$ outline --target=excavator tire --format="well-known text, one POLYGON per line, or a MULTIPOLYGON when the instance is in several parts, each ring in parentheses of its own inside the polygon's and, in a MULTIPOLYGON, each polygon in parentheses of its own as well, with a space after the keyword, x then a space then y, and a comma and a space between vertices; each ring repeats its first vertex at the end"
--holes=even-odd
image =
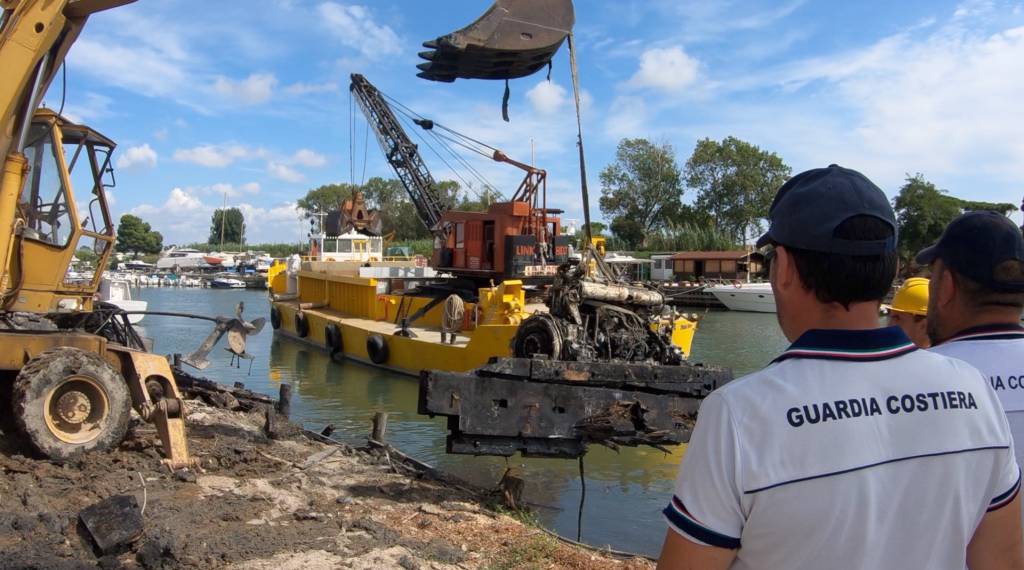
POLYGON ((276 307, 272 307, 270 314, 270 319, 272 327, 275 330, 279 329, 281 325, 281 315, 280 310, 276 307))
POLYGON ((556 324, 548 314, 537 314, 529 317, 523 321, 517 330, 512 342, 513 356, 520 358, 531 358, 537 355, 542 355, 552 359, 562 359, 562 337, 556 324))
POLYGON ((13 413, 18 428, 34 449, 47 458, 59 461, 69 460, 89 452, 107 450, 120 444, 127 431, 131 409, 131 401, 128 387, 123 377, 99 355, 71 347, 60 347, 43 352, 28 362, 15 379, 12 397, 13 413))

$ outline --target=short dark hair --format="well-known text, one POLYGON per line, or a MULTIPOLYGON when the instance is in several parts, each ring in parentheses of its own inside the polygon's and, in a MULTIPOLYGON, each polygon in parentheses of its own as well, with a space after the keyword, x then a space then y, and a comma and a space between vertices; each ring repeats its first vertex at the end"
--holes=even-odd
MULTIPOLYGON (((881 301, 890 290, 898 268, 898 255, 895 251, 876 255, 851 255, 821 252, 785 247, 793 259, 800 279, 805 287, 815 292, 816 298, 823 303, 839 303, 848 309, 850 304, 856 302, 881 301)), ((893 236, 893 230, 889 223, 873 216, 860 215, 849 218, 836 227, 834 237, 850 240, 881 240, 893 236)))
MULTIPOLYGON (((964 298, 969 305, 976 308, 998 306, 1024 309, 1024 293, 999 291, 963 275, 955 269, 944 263, 945 270, 950 272, 958 289, 964 291, 964 298)), ((997 266, 996 273, 1019 272, 1020 267, 1013 267, 1007 268, 1008 265, 1017 266, 1022 262, 1011 260, 997 266)))

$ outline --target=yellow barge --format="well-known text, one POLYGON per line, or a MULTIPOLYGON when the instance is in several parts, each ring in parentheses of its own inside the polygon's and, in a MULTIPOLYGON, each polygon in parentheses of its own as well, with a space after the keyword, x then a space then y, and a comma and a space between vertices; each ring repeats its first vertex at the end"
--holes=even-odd
MULTIPOLYGON (((509 280, 493 287, 480 288, 478 303, 464 303, 463 317, 452 342, 442 342, 442 332, 446 303, 437 303, 433 297, 402 293, 410 283, 427 281, 422 268, 411 262, 369 262, 294 260, 288 263, 278 262, 268 272, 268 282, 271 298, 271 322, 277 334, 316 346, 332 354, 417 377, 423 369, 463 372, 480 367, 494 357, 511 356, 512 341, 521 321, 534 312, 526 304, 522 282, 509 280), (401 327, 402 318, 422 312, 411 325, 401 327)), ((672 326, 672 342, 688 356, 697 324, 694 319, 678 318, 661 326, 672 326)))

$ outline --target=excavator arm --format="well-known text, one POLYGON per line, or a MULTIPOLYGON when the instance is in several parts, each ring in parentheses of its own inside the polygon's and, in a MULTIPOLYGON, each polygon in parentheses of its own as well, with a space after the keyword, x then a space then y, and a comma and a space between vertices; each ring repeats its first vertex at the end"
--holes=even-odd
POLYGON ((136 0, 0 0, 0 8, 4 9, 0 28, 0 66, 5 78, 0 84, 0 149, 5 157, 13 150, 12 145, 26 128, 41 98, 54 78, 69 50, 84 27, 89 16, 97 12, 131 3, 136 0))

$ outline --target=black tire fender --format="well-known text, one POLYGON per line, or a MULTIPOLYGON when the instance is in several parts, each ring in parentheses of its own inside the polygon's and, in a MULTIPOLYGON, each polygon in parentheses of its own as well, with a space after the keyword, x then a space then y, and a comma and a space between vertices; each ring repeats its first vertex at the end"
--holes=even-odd
POLYGON ((343 351, 343 339, 341 329, 337 324, 332 323, 325 326, 324 334, 325 340, 325 345, 332 355, 343 351))
POLYGON ((383 336, 378 334, 374 334, 367 337, 366 346, 368 355, 371 361, 376 364, 383 364, 388 361, 389 353, 389 348, 383 336))
POLYGON ((74 347, 61 347, 45 351, 29 361, 21 370, 14 382, 12 393, 13 414, 17 427, 36 451, 52 460, 61 461, 73 459, 85 453, 106 450, 116 447, 123 441, 129 424, 131 409, 131 399, 128 386, 122 375, 99 355, 74 347), (106 415, 95 422, 95 435, 78 442, 61 440, 49 427, 47 421, 51 409, 48 405, 56 390, 74 386, 73 382, 83 382, 83 378, 99 390, 106 402, 106 415))
POLYGON ((304 313, 300 311, 295 313, 294 322, 295 326, 295 330, 299 337, 304 338, 308 336, 309 330, 309 323, 304 313))
POLYGON ((271 306, 270 317, 271 324, 273 329, 276 330, 280 329, 282 321, 281 318, 281 311, 275 306, 271 306))

